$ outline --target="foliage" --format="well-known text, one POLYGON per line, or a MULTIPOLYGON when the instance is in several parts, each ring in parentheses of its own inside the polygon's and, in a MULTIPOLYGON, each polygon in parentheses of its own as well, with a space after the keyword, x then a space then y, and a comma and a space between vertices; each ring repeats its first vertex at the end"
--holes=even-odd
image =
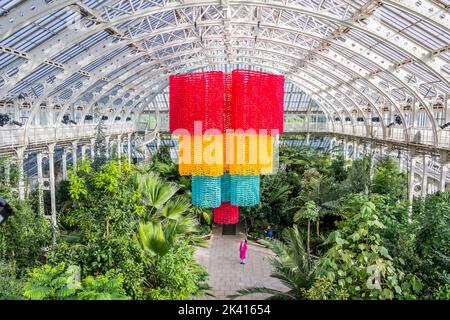
MULTIPOLYGON (((62 232, 56 247, 49 253, 49 261, 53 263, 66 262, 81 266, 85 275, 106 274, 109 270, 114 269, 123 273, 124 287, 128 295, 137 298, 142 295, 142 288, 145 278, 145 260, 138 244, 134 239, 137 229, 137 218, 133 216, 138 196, 133 187, 132 172, 136 169, 127 163, 113 160, 106 163, 97 169, 91 170, 82 165, 77 168, 76 176, 84 178, 84 193, 75 192, 79 197, 72 195, 74 204, 58 216, 62 232)), ((70 193, 73 193, 72 176, 70 193)))
POLYGON ((152 160, 150 164, 149 170, 158 173, 162 176, 167 180, 173 182, 180 182, 183 180, 178 173, 178 167, 172 160, 170 154, 170 148, 166 145, 162 145, 156 153, 152 156, 152 160))
POLYGON ((29 278, 25 284, 23 294, 27 298, 33 300, 65 300, 69 299, 100 300, 119 300, 128 299, 122 286, 123 282, 123 278, 122 274, 116 274, 114 270, 108 271, 105 275, 89 276, 81 281, 77 278, 77 268, 66 268, 65 263, 61 263, 54 266, 45 265, 40 268, 36 268, 31 271, 29 278))
POLYGON ((416 229, 415 235, 416 239, 416 252, 418 256, 419 266, 417 272, 426 284, 426 293, 428 297, 432 296, 439 288, 446 287, 448 293, 448 288, 450 284, 450 192, 446 192, 429 195, 423 200, 419 200, 415 202, 413 215, 414 217, 416 229))
POLYGON ((14 186, 18 184, 19 173, 19 169, 17 163, 11 159, 7 157, 0 157, 0 186, 3 185, 12 185, 14 186), (9 164, 9 181, 7 181, 7 173, 6 175, 7 167, 9 164))
POLYGON ((275 255, 270 260, 273 270, 271 276, 280 280, 288 289, 287 291, 273 289, 266 287, 256 287, 239 290, 237 295, 230 296, 231 298, 256 293, 261 293, 270 294, 269 299, 280 300, 292 300, 304 298, 304 290, 310 287, 313 279, 309 262, 302 238, 298 229, 295 225, 293 228, 286 229, 283 234, 283 241, 277 240, 260 240, 259 242, 267 246, 275 255))
POLYGON ((32 266, 43 257, 43 248, 49 245, 51 240, 51 227, 49 222, 44 216, 37 214, 27 200, 19 200, 16 192, 12 190, 5 184, 0 187, 0 194, 10 205, 15 213, 6 221, 0 225, 0 260, 4 260, 14 262, 19 270, 26 267, 32 266))
MULTIPOLYGON (((449 198, 449 193, 434 194, 414 201, 413 212, 409 214, 406 192, 406 175, 400 172, 396 159, 386 157, 374 163, 373 179, 370 178, 371 157, 346 162, 341 154, 332 161, 320 151, 306 148, 296 148, 281 146, 280 151, 280 171, 268 179, 270 187, 265 189, 263 176, 261 186, 261 205, 241 211, 248 224, 250 234, 263 237, 263 231, 269 223, 279 233, 296 223, 300 234, 305 237, 308 250, 311 236, 311 260, 319 259, 317 264, 310 266, 315 271, 311 287, 301 289, 300 297, 308 299, 381 299, 446 298, 450 281, 449 198), (375 270, 380 271, 380 289, 367 289, 367 282, 375 270), (273 219, 268 199, 277 203, 277 215, 281 218, 273 219), (276 193, 280 188, 276 183, 279 179, 290 191, 280 196, 276 193), (311 234, 309 224, 316 219, 316 232, 311 234), (270 185, 276 185, 271 190, 270 185)), ((253 289, 252 293, 261 290, 272 295, 278 294, 268 289, 253 289)))
POLYGON ((151 173, 138 173, 134 178, 134 183, 137 189, 142 195, 137 205, 139 209, 137 213, 141 221, 138 228, 140 242, 144 250, 151 255, 162 255, 166 254, 176 241, 178 236, 188 237, 193 243, 200 244, 201 242, 198 236, 198 222, 189 210, 190 204, 186 198, 181 196, 176 196, 177 191, 179 190, 176 184, 172 182, 164 182, 158 175, 151 173))
POLYGON ((445 286, 442 286, 438 287, 438 288, 434 294, 433 298, 441 300, 450 300, 450 284, 447 283, 445 286))
POLYGON ((261 176, 260 192, 261 196, 261 201, 256 207, 240 207, 240 217, 248 223, 250 230, 261 230, 261 234, 265 234, 262 231, 266 229, 269 224, 273 226, 274 235, 281 234, 285 227, 292 225, 293 217, 289 209, 288 199, 292 189, 286 181, 285 175, 280 173, 276 175, 261 176))
POLYGON ((75 277, 75 269, 68 270, 63 262, 55 266, 45 265, 40 268, 35 268, 29 273, 29 278, 25 284, 23 294, 27 298, 33 300, 47 300, 52 299, 56 300, 69 299, 75 295, 77 288, 75 277))
MULTIPOLYGON (((73 204, 58 216, 62 231, 58 242, 49 255, 49 261, 53 264, 64 262, 81 266, 83 276, 106 275, 113 269, 122 275, 123 286, 126 295, 134 299, 146 298, 145 292, 153 287, 155 269, 160 258, 167 254, 181 242, 186 242, 190 246, 203 244, 198 233, 198 221, 190 209, 190 204, 185 196, 178 194, 179 186, 174 182, 167 182, 154 172, 149 172, 147 167, 140 168, 113 159, 96 169, 91 170, 82 165, 71 178, 70 190, 73 204), (83 188, 86 192, 72 191, 77 185, 73 185, 71 180, 74 176, 83 178, 83 188)), ((103 280, 99 278, 96 283, 100 286, 103 280)))
POLYGON ((171 223, 163 227, 161 223, 162 222, 155 222, 157 221, 139 225, 139 231, 140 241, 145 251, 152 255, 157 255, 162 256, 166 254, 170 250, 173 245, 174 240, 175 236, 175 232, 176 224, 171 223))
POLYGON ((0 300, 17 300, 22 299, 23 280, 18 273, 17 267, 14 262, 8 263, 0 263, 0 300))
POLYGON ((97 130, 96 135, 94 146, 94 158, 93 169, 97 169, 104 165, 108 160, 108 146, 106 142, 105 126, 104 125, 103 121, 100 121, 96 129, 97 130))
POLYGON ((396 161, 389 157, 385 157, 378 162, 372 181, 372 192, 377 193, 383 195, 389 195, 391 199, 397 200, 406 197, 406 193, 407 179, 405 174, 400 172, 400 167, 396 161))
POLYGON ((343 181, 341 189, 343 194, 358 193, 364 193, 368 194, 370 186, 370 172, 371 158, 367 156, 359 159, 356 159, 348 169, 347 178, 343 181))
POLYGON ((305 219, 311 221, 316 220, 318 217, 318 209, 314 201, 307 201, 303 207, 302 210, 297 212, 294 217, 294 221, 296 222, 300 220, 301 219, 305 219))
MULTIPOLYGON (((395 159, 385 158, 375 163, 373 177, 370 178, 371 157, 346 162, 342 154, 332 160, 323 150, 280 146, 280 169, 278 173, 261 177, 261 202, 258 206, 241 208, 240 214, 251 234, 263 237, 265 228, 271 224, 276 240, 260 241, 276 254, 270 259, 273 267, 272 276, 281 280, 287 287, 285 292, 262 287, 240 290, 237 294, 266 293, 273 299, 450 299, 450 192, 440 193, 415 200, 411 215, 408 210, 405 174, 401 173, 395 159), (316 231, 311 233, 311 224, 314 220, 316 231)), ((139 167, 115 160, 107 161, 105 140, 100 131, 96 150, 103 154, 92 164, 87 160, 78 162, 77 171, 69 170, 69 181, 57 184, 57 200, 59 233, 56 245, 50 248, 51 228, 47 219, 34 211, 32 202, 18 200, 17 192, 0 182, 0 194, 11 204, 17 213, 0 227, 0 299, 24 298, 37 299, 189 299, 207 289, 205 270, 192 260, 194 246, 205 245, 200 235, 209 232, 212 221, 211 211, 190 206, 190 178, 179 176, 176 164, 172 163, 168 146, 162 146, 148 164, 139 167), (81 266, 80 282, 67 270, 68 265, 81 266), (50 264, 35 268, 45 262, 50 264)), ((16 167, 12 166, 12 184, 16 183, 16 167)), ((3 162, 0 158, 0 173, 3 162)))
POLYGON ((347 173, 348 175, 346 163, 344 156, 340 153, 332 162, 330 168, 330 176, 333 177, 336 182, 341 182, 346 180, 347 178, 347 173))
POLYGON ((148 295, 149 299, 172 300, 180 300, 191 299, 193 295, 200 295, 207 286, 204 283, 207 274, 203 267, 198 265, 193 259, 193 248, 182 242, 179 246, 171 248, 167 254, 158 258, 155 264, 155 268, 153 276, 154 282, 152 283, 153 287, 149 290, 148 295))
POLYGON ((77 299, 86 300, 126 300, 130 299, 123 288, 123 275, 119 273, 120 274, 115 274, 115 270, 110 270, 104 275, 99 275, 95 277, 91 276, 87 276, 82 282, 81 286, 81 290, 77 294, 77 299))
POLYGON ((319 296, 330 299, 338 299, 344 297, 352 299, 378 299, 411 298, 421 290, 422 284, 416 276, 406 275, 394 265, 393 260, 387 249, 382 244, 382 240, 379 231, 385 227, 379 219, 379 214, 374 204, 365 196, 361 194, 347 196, 342 206, 343 221, 339 223, 339 229, 331 233, 326 242, 330 247, 326 254, 319 260, 316 270, 317 277, 329 279, 331 285, 328 292, 319 294, 319 296))

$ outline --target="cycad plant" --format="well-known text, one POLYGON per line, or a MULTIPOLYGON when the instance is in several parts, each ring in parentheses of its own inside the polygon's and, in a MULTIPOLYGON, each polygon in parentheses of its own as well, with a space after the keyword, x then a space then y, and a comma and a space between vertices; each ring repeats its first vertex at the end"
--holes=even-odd
POLYGON ((286 291, 279 290, 266 287, 255 287, 238 290, 237 294, 229 297, 234 298, 241 296, 258 293, 270 294, 269 300, 293 300, 304 299, 303 292, 311 286, 313 279, 312 270, 310 266, 304 244, 298 228, 295 226, 292 228, 286 229, 283 235, 284 242, 279 240, 260 240, 259 242, 268 247, 275 255, 269 258, 273 269, 271 276, 278 279, 287 287, 286 291))

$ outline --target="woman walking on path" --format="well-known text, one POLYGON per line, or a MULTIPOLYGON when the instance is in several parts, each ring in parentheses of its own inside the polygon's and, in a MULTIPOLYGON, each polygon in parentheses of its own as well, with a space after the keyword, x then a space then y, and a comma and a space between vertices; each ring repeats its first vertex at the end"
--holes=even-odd
POLYGON ((247 255, 247 239, 246 239, 240 242, 240 256, 241 264, 245 264, 245 262, 247 255))

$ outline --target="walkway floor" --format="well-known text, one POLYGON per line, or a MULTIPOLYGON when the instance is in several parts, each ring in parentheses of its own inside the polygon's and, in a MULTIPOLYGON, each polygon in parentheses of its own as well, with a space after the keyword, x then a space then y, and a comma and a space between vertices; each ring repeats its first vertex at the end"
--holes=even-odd
MULTIPOLYGON (((241 240, 245 238, 244 233, 238 228, 237 235, 222 235, 222 230, 221 226, 215 226, 207 248, 198 248, 195 253, 195 258, 200 264, 205 265, 209 274, 209 284, 212 288, 210 292, 214 297, 206 296, 195 298, 198 299, 227 299, 228 295, 235 294, 237 290, 250 287, 264 286, 280 290, 288 290, 278 279, 270 277, 272 269, 267 257, 272 254, 268 249, 256 243, 249 241, 248 250, 248 259, 245 265, 240 265, 239 254, 239 244, 241 240)), ((263 299, 268 296, 264 294, 254 294, 241 297, 238 299, 263 299)))

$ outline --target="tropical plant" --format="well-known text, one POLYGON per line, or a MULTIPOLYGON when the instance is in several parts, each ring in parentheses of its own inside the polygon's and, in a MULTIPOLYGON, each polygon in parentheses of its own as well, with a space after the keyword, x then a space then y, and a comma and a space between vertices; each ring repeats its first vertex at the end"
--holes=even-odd
POLYGON ((80 290, 76 293, 76 298, 82 300, 129 300, 130 298, 126 293, 123 287, 123 274, 116 274, 114 270, 110 270, 104 275, 92 276, 88 276, 82 281, 80 290))
POLYGON ((342 154, 339 154, 332 162, 330 168, 330 173, 331 177, 333 177, 336 182, 340 182, 345 181, 347 177, 348 171, 345 158, 342 154))
POLYGON ((27 298, 33 300, 61 300, 73 298, 79 286, 75 276, 76 269, 67 269, 65 263, 61 263, 55 266, 45 265, 40 268, 35 268, 30 272, 29 277, 24 286, 23 295, 27 298))
POLYGON ((31 270, 29 278, 25 284, 23 294, 26 298, 33 300, 73 300, 77 299, 88 300, 124 300, 129 299, 123 288, 123 274, 116 274, 115 270, 108 271, 105 275, 89 276, 80 281, 78 272, 78 268, 72 267, 66 268, 65 262, 54 266, 47 265, 31 270))
POLYGON ((439 288, 448 288, 450 284, 450 192, 436 193, 438 194, 429 195, 424 199, 420 199, 415 201, 413 209, 413 220, 416 227, 415 234, 416 243, 415 248, 418 257, 419 265, 416 271, 423 280, 426 285, 425 292, 426 297, 431 298, 439 288))
POLYGON ((104 121, 100 121, 96 129, 96 134, 94 146, 94 152, 95 154, 94 159, 93 168, 97 169, 104 165, 108 160, 108 146, 106 142, 105 126, 103 122, 104 121))
POLYGON ((190 299, 195 295, 201 295, 208 287, 205 282, 207 278, 207 274, 203 266, 198 265, 193 259, 193 248, 185 242, 173 247, 163 256, 158 257, 154 268, 152 288, 148 292, 148 297, 151 299, 166 300, 171 299, 179 300, 190 299))
POLYGON ((361 193, 369 194, 370 190, 370 185, 371 181, 370 178, 370 174, 371 158, 367 156, 353 161, 351 166, 349 167, 346 180, 342 182, 341 191, 344 195, 354 193, 361 193))
POLYGON ((270 175, 261 177, 261 187, 260 185, 261 203, 254 207, 244 207, 240 208, 240 215, 241 219, 246 221, 250 230, 259 230, 261 236, 269 224, 274 226, 274 232, 275 236, 282 233, 284 228, 292 225, 293 217, 288 200, 293 188, 286 182, 286 178, 284 174, 280 173, 272 176, 270 175))
POLYGON ((194 235, 197 231, 198 222, 189 211, 190 205, 187 199, 181 196, 175 196, 178 190, 178 188, 175 183, 163 181, 158 175, 150 172, 151 173, 138 173, 135 177, 135 184, 139 192, 143 195, 142 200, 142 205, 138 206, 138 215, 140 219, 138 230, 140 242, 145 251, 151 255, 163 255, 167 253, 174 244, 178 235, 186 236, 191 235, 191 240, 200 245, 200 239, 194 235))
POLYGON ((307 221, 307 248, 308 260, 310 261, 311 250, 310 249, 310 229, 311 221, 314 221, 318 219, 319 215, 319 211, 314 201, 307 201, 300 211, 297 212, 294 217, 294 221, 297 222, 302 219, 306 219, 307 221))
POLYGON ((19 273, 19 271, 15 263, 10 261, 11 262, 0 262, 0 300, 18 300, 23 299, 22 293, 23 287, 23 279, 19 273))
MULTIPOLYGON (((322 298, 335 299, 346 297, 353 299, 374 299, 413 298, 422 288, 422 284, 416 276, 405 274, 394 265, 393 260, 387 249, 382 244, 380 229, 386 228, 379 219, 378 211, 373 203, 365 196, 361 194, 348 195, 342 205, 342 213, 344 220, 338 223, 339 229, 330 234, 325 244, 331 246, 323 257, 319 260, 315 273, 318 280, 328 280, 330 285, 328 293, 319 294, 322 298)), ((311 290, 323 290, 315 284, 311 290)))
POLYGON ((287 290, 279 290, 266 287, 255 287, 238 290, 236 295, 231 295, 230 298, 235 298, 246 295, 257 293, 268 294, 268 299, 277 300, 289 300, 304 299, 304 290, 310 288, 313 278, 312 271, 300 232, 296 226, 285 230, 283 234, 283 241, 279 240, 260 240, 259 242, 268 247, 275 255, 270 257, 270 261, 273 268, 271 276, 280 280, 287 288, 287 290))
POLYGON ((395 201, 401 200, 401 199, 406 197, 406 193, 407 179, 405 173, 401 173, 398 162, 389 157, 383 157, 377 164, 372 180, 372 192, 384 195, 389 195, 389 197, 395 201))
POLYGON ((22 200, 18 199, 17 193, 9 187, 5 185, 0 185, 0 193, 4 199, 8 202, 14 211, 14 215, 0 225, 0 260, 14 262, 19 270, 26 267, 32 266, 44 257, 43 249, 51 244, 51 227, 48 219, 34 211, 28 200, 22 200))

